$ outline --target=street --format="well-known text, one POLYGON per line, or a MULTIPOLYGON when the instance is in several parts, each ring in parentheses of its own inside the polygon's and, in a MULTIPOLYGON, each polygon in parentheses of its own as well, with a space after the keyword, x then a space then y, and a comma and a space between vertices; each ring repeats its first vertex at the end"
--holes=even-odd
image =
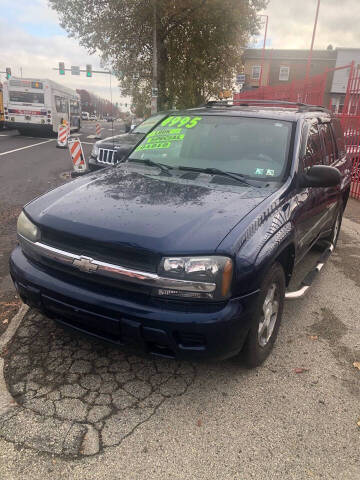
MULTIPOLYGON (((5 387, 14 399, 12 408, 0 416, 0 476, 8 480, 65 478, 80 479, 210 479, 353 479, 360 478, 359 442, 360 398, 359 370, 352 363, 360 361, 360 299, 358 294, 360 260, 360 203, 350 199, 344 220, 338 247, 305 298, 286 304, 283 321, 274 351, 263 366, 254 370, 247 370, 235 360, 218 363, 188 363, 142 357, 66 332, 51 320, 31 310, 26 313, 9 345, 3 351, 5 387)), ((16 241, 16 219, 23 205, 34 197, 66 181, 71 167, 68 151, 55 148, 56 138, 20 137, 15 130, 0 133, 0 240, 0 328, 5 333, 20 305, 8 273, 8 256, 16 241)), ((95 122, 83 122, 80 138, 87 158, 94 142, 95 122)), ((303 269, 313 264, 320 252, 311 252, 303 269)), ((103 122, 102 138, 111 135, 111 125, 103 122)), ((294 285, 302 278, 303 272, 297 272, 294 285)), ((122 125, 115 123, 116 133, 122 130, 122 125)))

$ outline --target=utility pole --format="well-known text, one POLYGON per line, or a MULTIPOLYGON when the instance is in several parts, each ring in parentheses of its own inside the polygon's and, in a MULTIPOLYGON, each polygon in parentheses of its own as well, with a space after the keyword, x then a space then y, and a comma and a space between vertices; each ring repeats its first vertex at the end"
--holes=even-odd
POLYGON ((261 68, 259 82, 259 87, 263 86, 262 85, 262 81, 264 66, 265 53, 266 43, 267 37, 268 23, 269 18, 268 15, 261 15, 265 17, 266 17, 265 30, 264 36, 262 53, 261 68))
POLYGON ((312 55, 315 37, 318 19, 320 4, 320 0, 317 0, 317 6, 315 19, 312 37, 312 40, 308 58, 306 70, 306 79, 308 79, 309 78, 311 65, 312 55))
POLYGON ((153 72, 152 85, 151 108, 151 114, 156 114, 158 107, 158 69, 157 34, 157 11, 156 0, 153 0, 153 72))

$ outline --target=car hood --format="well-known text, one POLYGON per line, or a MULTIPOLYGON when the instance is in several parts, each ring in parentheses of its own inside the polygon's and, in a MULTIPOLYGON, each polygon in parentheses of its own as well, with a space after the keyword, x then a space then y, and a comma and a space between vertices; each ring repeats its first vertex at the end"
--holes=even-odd
POLYGON ((26 213, 39 226, 63 236, 83 238, 86 246, 86 241, 111 245, 124 246, 165 254, 184 253, 205 253, 214 252, 219 244, 235 225, 262 201, 273 192, 274 189, 249 187, 245 185, 221 185, 214 183, 215 179, 212 175, 195 174, 195 179, 185 179, 190 173, 178 172, 178 176, 171 177, 160 175, 158 169, 137 164, 129 166, 123 164, 113 169, 109 169, 100 174, 87 175, 55 189, 31 202, 25 208, 26 213))
POLYGON ((97 143, 100 148, 119 149, 126 149, 128 150, 138 143, 145 135, 143 134, 125 133, 115 136, 106 138, 97 142, 97 143))

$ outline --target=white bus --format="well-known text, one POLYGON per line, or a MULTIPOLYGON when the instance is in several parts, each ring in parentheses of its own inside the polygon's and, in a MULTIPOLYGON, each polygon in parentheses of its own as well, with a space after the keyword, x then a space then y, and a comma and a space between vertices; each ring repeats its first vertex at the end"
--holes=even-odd
POLYGON ((50 134, 57 133, 59 125, 65 120, 70 123, 71 131, 80 131, 80 123, 81 111, 80 96, 73 90, 50 80, 29 79, 12 77, 11 79, 4 83, 3 91, 4 103, 5 125, 18 130, 20 134, 26 134, 32 131, 36 131, 39 133, 50 134))

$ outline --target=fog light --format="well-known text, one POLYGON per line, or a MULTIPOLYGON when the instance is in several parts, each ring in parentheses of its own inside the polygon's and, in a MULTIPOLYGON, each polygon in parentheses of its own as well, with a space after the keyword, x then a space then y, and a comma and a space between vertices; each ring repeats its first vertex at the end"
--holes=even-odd
POLYGON ((183 298, 205 299, 212 299, 213 297, 213 293, 205 292, 197 292, 181 291, 169 289, 157 289, 156 292, 157 295, 162 297, 183 298))

